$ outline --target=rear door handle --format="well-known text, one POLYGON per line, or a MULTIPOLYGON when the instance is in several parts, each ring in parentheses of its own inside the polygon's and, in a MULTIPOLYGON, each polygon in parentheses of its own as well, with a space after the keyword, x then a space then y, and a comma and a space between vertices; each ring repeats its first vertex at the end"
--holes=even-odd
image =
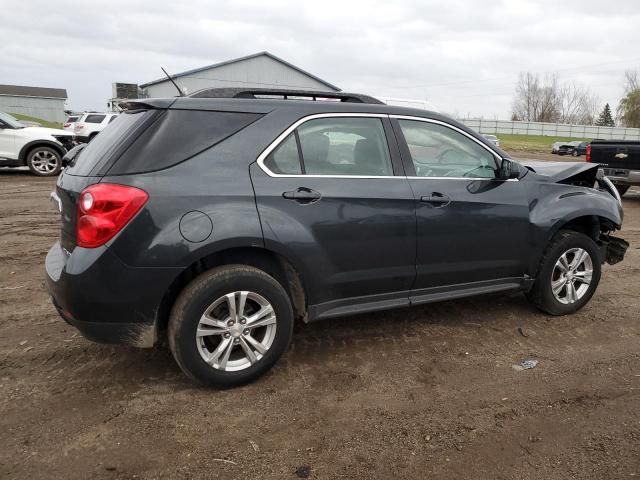
POLYGON ((434 192, 430 195, 420 197, 421 202, 430 204, 435 207, 443 207, 449 204, 451 201, 450 197, 439 192, 434 192))
POLYGON ((287 191, 282 194, 283 198, 287 199, 294 200, 298 203, 305 204, 313 203, 321 199, 321 194, 314 190, 305 187, 301 187, 293 191, 287 191))

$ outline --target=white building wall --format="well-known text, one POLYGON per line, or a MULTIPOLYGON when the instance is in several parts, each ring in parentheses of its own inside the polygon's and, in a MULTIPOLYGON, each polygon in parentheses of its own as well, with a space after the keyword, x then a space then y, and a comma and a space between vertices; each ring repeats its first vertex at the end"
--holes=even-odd
POLYGON ((65 99, 61 98, 50 98, 34 97, 18 96, 0 95, 0 111, 8 113, 16 113, 33 116, 44 120, 63 123, 66 119, 64 109, 65 99))
POLYGON ((460 122, 480 133, 487 134, 511 134, 552 136, 569 138, 573 138, 627 140, 640 140, 640 129, 636 128, 614 127, 604 127, 585 125, 577 125, 535 122, 513 121, 470 119, 459 119, 460 122))
MULTIPOLYGON (((260 56, 187 75, 175 79, 180 88, 187 94, 206 88, 230 88, 234 87, 299 89, 324 91, 331 90, 328 86, 286 65, 265 56, 260 56)), ((160 83, 149 86, 145 90, 147 96, 152 98, 173 97, 177 95, 177 91, 170 81, 166 80, 160 83)))

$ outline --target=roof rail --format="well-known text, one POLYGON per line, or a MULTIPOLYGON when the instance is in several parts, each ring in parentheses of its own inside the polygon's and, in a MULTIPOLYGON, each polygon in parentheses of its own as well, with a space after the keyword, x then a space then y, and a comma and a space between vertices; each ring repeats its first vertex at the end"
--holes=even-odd
POLYGON ((295 100, 305 99, 312 100, 331 100, 352 103, 383 104, 383 102, 373 97, 367 95, 341 92, 302 90, 279 89, 261 88, 207 88, 192 93, 187 97, 196 98, 243 98, 254 99, 274 97, 278 99, 289 99, 293 96, 295 100))

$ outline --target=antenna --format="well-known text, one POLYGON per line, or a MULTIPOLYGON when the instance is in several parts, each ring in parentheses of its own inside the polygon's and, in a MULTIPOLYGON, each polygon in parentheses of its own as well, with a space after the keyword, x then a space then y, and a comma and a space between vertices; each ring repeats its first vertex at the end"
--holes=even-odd
POLYGON ((184 94, 172 77, 171 77, 163 67, 161 67, 162 70, 167 77, 179 92, 179 96, 183 98, 184 94))

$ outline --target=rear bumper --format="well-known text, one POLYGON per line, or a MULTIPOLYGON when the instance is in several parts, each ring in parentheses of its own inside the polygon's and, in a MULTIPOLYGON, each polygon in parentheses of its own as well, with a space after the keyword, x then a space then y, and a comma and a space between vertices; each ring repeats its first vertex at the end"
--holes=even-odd
POLYGON ((93 249, 75 248, 72 253, 65 251, 57 242, 48 252, 45 263, 47 275, 47 287, 55 307, 63 319, 75 327, 88 339, 103 343, 122 343, 142 347, 152 347, 157 339, 156 319, 161 302, 171 283, 179 273, 179 269, 167 268, 137 268, 128 266, 105 247, 93 249))
POLYGON ((640 171, 636 170, 632 170, 610 169, 605 167, 604 172, 607 177, 615 184, 626 185, 640 185, 640 171), (607 170, 612 170, 617 173, 623 171, 627 174, 622 175, 616 174, 607 174, 607 170))

